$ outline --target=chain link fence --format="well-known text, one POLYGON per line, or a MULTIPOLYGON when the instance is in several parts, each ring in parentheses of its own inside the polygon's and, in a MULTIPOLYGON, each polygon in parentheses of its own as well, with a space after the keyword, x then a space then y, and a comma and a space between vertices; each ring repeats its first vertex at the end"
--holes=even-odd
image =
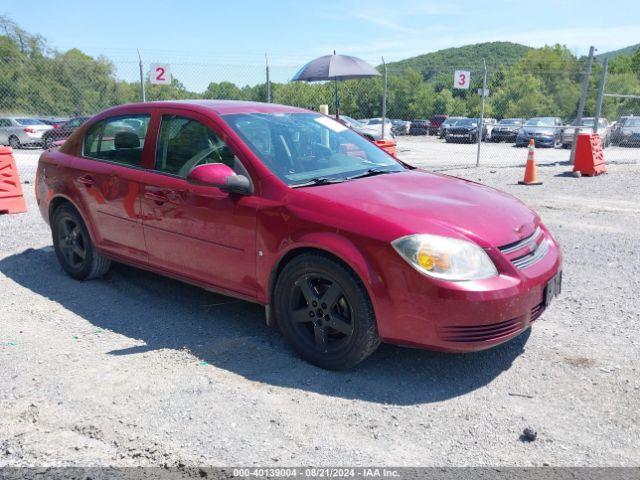
MULTIPOLYGON (((483 128, 479 129, 482 77, 481 60, 460 67, 470 71, 471 82, 467 90, 454 89, 453 67, 409 68, 391 63, 388 68, 387 113, 398 147, 398 156, 409 163, 436 169, 471 167, 478 164, 493 167, 523 165, 528 154, 519 145, 526 145, 532 136, 536 140, 538 164, 568 163, 576 113, 585 69, 585 61, 536 62, 535 58, 510 64, 489 66, 483 128), (431 121, 431 127, 421 128, 418 120, 431 121), (442 126, 438 117, 447 115, 450 119, 442 126), (478 135, 482 137, 478 156, 478 135), (467 117, 455 121, 450 117, 467 117)), ((141 101, 140 66, 137 58, 114 60, 89 57, 76 49, 55 56, 35 55, 28 58, 8 55, 0 57, 0 114, 44 118, 67 118, 94 114, 113 105, 141 101)), ((321 104, 329 105, 330 113, 334 111, 334 86, 331 82, 307 83, 289 81, 304 61, 287 57, 269 57, 268 84, 265 61, 247 61, 229 56, 204 60, 174 58, 170 63, 172 76, 171 85, 150 84, 148 71, 151 60, 142 64, 147 101, 195 98, 229 99, 279 103, 317 110, 321 104)), ((599 131, 606 146, 606 162, 640 162, 640 77, 631 73, 608 72, 605 92, 627 96, 604 96, 599 131)), ((340 113, 357 120, 377 119, 382 116, 383 77, 339 82, 340 113)), ((590 77, 582 127, 589 129, 596 109, 598 84, 603 70, 596 62, 590 77)))

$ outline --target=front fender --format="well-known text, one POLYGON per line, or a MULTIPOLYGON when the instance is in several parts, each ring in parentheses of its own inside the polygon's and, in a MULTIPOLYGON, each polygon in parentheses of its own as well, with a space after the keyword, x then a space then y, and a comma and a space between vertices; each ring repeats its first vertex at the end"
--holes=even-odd
POLYGON ((297 252, 302 252, 312 250, 324 252, 336 257, 352 269, 362 282, 367 291, 377 318, 385 317, 390 310, 388 293, 380 267, 371 255, 357 246, 351 238, 338 232, 323 232, 308 232, 291 237, 291 242, 279 251, 271 272, 268 292, 269 296, 267 303, 271 304, 271 297, 278 273, 287 261, 297 252))

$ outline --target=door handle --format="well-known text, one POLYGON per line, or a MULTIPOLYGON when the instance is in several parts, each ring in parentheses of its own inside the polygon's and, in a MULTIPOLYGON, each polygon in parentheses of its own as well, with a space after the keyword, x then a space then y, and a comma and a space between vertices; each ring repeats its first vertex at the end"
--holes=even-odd
POLYGON ((88 186, 92 186, 95 183, 92 177, 88 175, 86 175, 81 177, 80 177, 77 179, 78 183, 88 186))
POLYGON ((144 197, 150 200, 154 201, 158 203, 164 203, 168 201, 169 199, 164 195, 159 193, 151 192, 145 192, 144 197))

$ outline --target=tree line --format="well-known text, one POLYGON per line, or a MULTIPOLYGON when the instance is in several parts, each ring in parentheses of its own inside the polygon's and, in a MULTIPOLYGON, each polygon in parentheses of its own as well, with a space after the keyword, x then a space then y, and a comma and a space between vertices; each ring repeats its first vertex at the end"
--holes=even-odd
MULTIPOLYGON (((66 116, 95 113, 113 105, 140 101, 140 83, 117 79, 115 65, 106 57, 92 57, 77 49, 61 52, 50 48, 43 37, 27 33, 6 16, 0 16, 0 112, 11 113, 66 116)), ((499 118, 511 117, 556 116, 569 120, 576 114, 585 66, 585 58, 578 58, 565 47, 557 45, 527 50, 518 60, 511 59, 508 64, 492 65, 488 75, 489 96, 486 101, 485 116, 499 118)), ((467 91, 453 89, 453 68, 426 72, 401 63, 389 66, 387 109, 389 117, 407 119, 427 118, 434 114, 479 116, 480 100, 477 89, 481 87, 482 71, 472 71, 472 87, 467 91)), ((190 91, 175 77, 170 85, 145 85, 148 100, 200 98, 232 99, 255 101, 267 101, 266 83, 240 86, 230 82, 211 82, 203 92, 190 91)), ((340 82, 341 112, 356 118, 380 117, 383 91, 382 77, 340 82)), ((322 103, 333 104, 333 83, 270 83, 272 102, 316 109, 322 103)), ((610 60, 606 90, 611 93, 640 95, 640 49, 628 55, 620 55, 610 60)), ((606 97, 602 115, 612 120, 623 114, 640 114, 640 100, 606 97)), ((592 115, 595 110, 597 86, 602 68, 596 61, 591 75, 585 115, 592 115)))

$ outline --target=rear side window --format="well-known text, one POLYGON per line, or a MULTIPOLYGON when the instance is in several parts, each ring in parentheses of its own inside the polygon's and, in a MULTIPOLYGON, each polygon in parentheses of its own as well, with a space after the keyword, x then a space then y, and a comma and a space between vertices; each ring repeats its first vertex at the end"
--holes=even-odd
POLYGON ((25 118, 17 118, 16 121, 21 125, 27 126, 32 125, 46 125, 45 123, 37 119, 25 118))
POLYGON ((83 148, 83 155, 87 157, 116 162, 134 166, 140 166, 142 161, 142 154, 146 135, 151 115, 132 115, 108 118, 93 125, 86 133, 83 148))

